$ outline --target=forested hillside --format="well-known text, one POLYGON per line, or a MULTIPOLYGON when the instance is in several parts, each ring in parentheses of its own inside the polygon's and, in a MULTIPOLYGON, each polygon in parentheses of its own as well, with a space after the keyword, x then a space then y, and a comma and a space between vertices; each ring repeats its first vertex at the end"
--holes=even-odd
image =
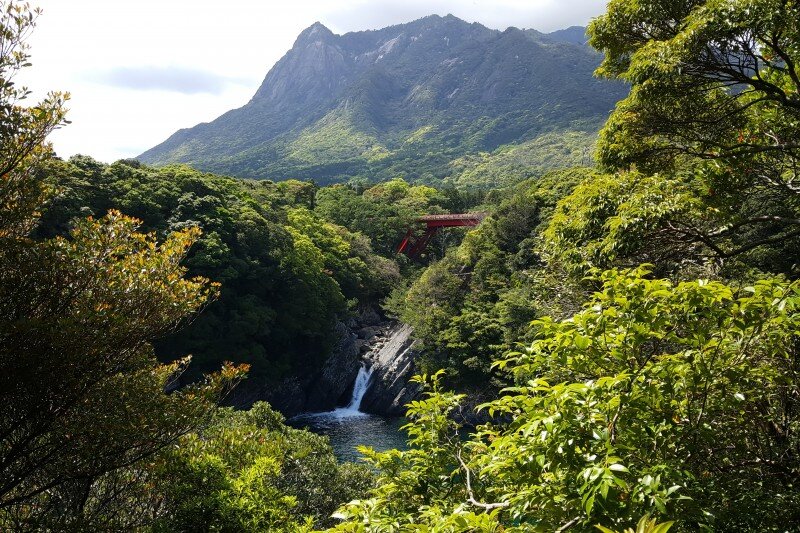
MULTIPOLYGON (((318 182, 222 176, 185 165, 148 166, 132 159, 104 165, 84 155, 60 160, 46 141, 52 130, 66 125, 66 93, 53 93, 27 107, 28 91, 9 81, 30 64, 26 39, 40 14, 22 2, 0 0, 0 460, 0 531, 486 532, 583 531, 662 533, 669 531, 796 531, 800 522, 800 188, 800 3, 775 0, 689 1, 613 0, 584 34, 578 27, 547 36, 528 30, 497 32, 450 17, 435 17, 383 30, 335 36, 320 25, 311 26, 269 76, 249 107, 291 122, 292 137, 281 140, 302 156, 292 171, 318 182), (415 123, 411 103, 443 123, 453 117, 436 103, 437 91, 414 93, 418 100, 376 100, 386 119, 426 148, 403 160, 396 145, 363 143, 362 130, 347 130, 347 140, 364 144, 379 163, 365 165, 341 141, 341 118, 358 112, 393 81, 388 73, 427 68, 403 53, 420 45, 444 60, 460 57, 507 58, 503 43, 512 42, 525 68, 534 69, 542 51, 583 50, 583 36, 603 55, 595 73, 630 89, 595 139, 576 109, 568 127, 545 131, 520 96, 496 97, 512 110, 493 126, 459 117, 477 152, 459 151, 465 141, 415 123), (403 345, 421 374, 411 380, 423 392, 407 405, 407 450, 360 448, 367 464, 339 462, 327 437, 288 427, 282 415, 262 401, 240 411, 221 406, 246 379, 265 383, 318 369, 328 360, 336 329, 367 305, 413 326, 416 344, 403 345), (479 227, 442 230, 417 262, 394 253, 397 241, 420 213, 485 213, 479 227), (321 76, 278 76, 311 57, 369 77, 338 77, 337 93, 321 76), (342 167, 305 164, 340 148, 342 167), (450 169, 431 179, 421 171, 433 160, 450 169), (335 110, 317 106, 317 92, 330 92, 335 110), (501 146, 521 124, 532 136, 501 146), (356 57, 373 66, 383 52, 386 70, 360 69, 356 57), (321 187, 333 175, 364 178, 321 187), (419 181, 396 177, 405 164, 419 181), (563 168, 546 170, 553 150, 563 168), (592 162, 582 147, 597 142, 592 162)), ((258 143, 243 147, 230 132, 253 126, 233 111, 213 127, 227 127, 204 150, 228 138, 234 149, 257 155, 278 133, 266 130, 258 143)), ((169 141, 191 160, 192 136, 211 129, 208 124, 169 141)), ((243 160, 215 154, 208 164, 234 170, 243 160)), ((478 108, 493 105, 475 88, 464 96, 478 108)), ((508 70, 505 82, 525 84, 521 69, 508 70)), ((263 156, 253 173, 282 160, 263 156)))
POLYGON ((202 233, 183 261, 189 275, 206 277, 220 284, 219 297, 179 332, 160 340, 156 345, 159 358, 168 362, 186 353, 194 354, 190 378, 218 369, 224 359, 250 365, 250 379, 273 380, 319 367, 335 344, 334 324, 362 306, 376 304, 400 283, 400 269, 393 252, 405 230, 416 216, 431 212, 446 212, 460 197, 454 190, 448 196, 430 187, 412 186, 400 179, 359 190, 344 186, 319 189, 311 183, 295 181, 247 181, 199 172, 183 165, 154 169, 130 159, 107 166, 82 155, 66 161, 50 160, 41 173, 59 192, 50 199, 34 232, 39 238, 67 234, 77 218, 89 216, 102 217, 110 209, 117 209, 140 220, 140 228, 162 238, 174 232, 197 227, 202 233))
MULTIPOLYGON (((386 305, 397 315, 414 327, 415 335, 424 346, 422 368, 431 373, 447 368, 448 379, 460 387, 490 384, 497 375, 491 368, 498 355, 516 349, 519 342, 530 340, 529 323, 539 315, 562 312, 560 305, 570 306, 567 298, 554 298, 556 289, 548 285, 549 279, 543 279, 546 264, 541 252, 541 232, 549 222, 557 202, 568 195, 582 180, 591 181, 596 175, 590 168, 576 168, 551 172, 542 178, 521 183, 505 193, 488 207, 493 212, 478 228, 468 233, 460 244, 449 248, 443 258, 424 270, 407 291, 396 290, 386 305)), ((494 384, 494 393, 503 385, 501 381, 494 384)))
POLYGON ((574 36, 581 28, 550 34, 512 28, 502 32, 451 17, 432 16, 379 30, 336 35, 318 22, 301 33, 291 50, 273 67, 249 103, 210 122, 179 131, 163 143, 142 154, 139 159, 150 164, 187 163, 204 170, 258 179, 312 179, 321 184, 363 178, 376 182, 400 176, 434 185, 449 177, 453 182, 490 187, 499 183, 460 176, 470 168, 457 160, 465 156, 480 157, 505 145, 531 142, 535 149, 515 151, 515 158, 528 176, 563 165, 589 160, 594 136, 614 106, 628 92, 625 84, 591 77, 601 57, 574 36))

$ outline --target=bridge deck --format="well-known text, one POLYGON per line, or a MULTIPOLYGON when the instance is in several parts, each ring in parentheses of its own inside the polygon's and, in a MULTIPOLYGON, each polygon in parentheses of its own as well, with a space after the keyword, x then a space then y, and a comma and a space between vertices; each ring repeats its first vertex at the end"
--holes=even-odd
POLYGON ((488 215, 485 213, 462 213, 458 214, 445 214, 425 215, 417 218, 417 220, 421 222, 438 221, 471 221, 475 220, 480 221, 488 215))
POLYGON ((446 227, 456 227, 465 226, 470 227, 477 226, 488 215, 485 213, 462 213, 458 214, 448 214, 426 215, 417 218, 415 221, 426 224, 426 232, 420 237, 415 237, 413 228, 409 228, 403 240, 398 247, 397 253, 403 253, 412 258, 416 258, 425 248, 439 228, 446 227))
POLYGON ((462 213, 460 214, 449 214, 427 215, 421 216, 415 220, 426 223, 428 228, 439 227, 475 226, 476 226, 486 217, 486 213, 462 213))

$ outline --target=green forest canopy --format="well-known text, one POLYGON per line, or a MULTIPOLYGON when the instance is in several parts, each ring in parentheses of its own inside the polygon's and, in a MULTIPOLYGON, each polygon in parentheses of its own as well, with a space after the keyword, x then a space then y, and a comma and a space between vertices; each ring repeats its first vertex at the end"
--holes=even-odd
MULTIPOLYGON (((599 73, 630 82, 632 90, 607 123, 598 142, 599 167, 563 170, 484 197, 488 220, 425 268, 396 263, 386 239, 417 213, 463 207, 467 197, 396 179, 365 190, 343 186, 319 189, 303 182, 256 183, 200 173, 186 167, 148 168, 127 160, 106 166, 80 156, 66 162, 54 159, 43 139, 63 121, 63 95, 53 95, 33 109, 19 106, 18 90, 6 82, 0 95, 5 115, 0 230, 2 333, 0 340, 2 390, 0 527, 180 530, 195 519, 220 531, 300 531, 331 526, 338 531, 450 531, 621 530, 641 524, 641 530, 785 530, 800 521, 800 405, 796 185, 800 90, 799 4, 767 0, 684 2, 614 0, 590 28, 592 43, 606 53, 599 73), (185 363, 158 365, 152 343, 172 357, 190 344, 185 331, 162 337, 206 308, 189 326, 197 340, 227 334, 241 361, 254 363, 251 372, 285 372, 320 360, 258 350, 264 337, 281 343, 283 321, 298 320, 310 329, 287 330, 309 346, 325 346, 325 328, 302 314, 308 297, 314 318, 329 322, 354 303, 389 294, 388 308, 418 327, 427 395, 409 405, 409 451, 365 452, 372 469, 336 463, 326 439, 284 427, 280 416, 262 404, 243 414, 212 405, 247 369, 228 365, 199 384, 167 396, 163 390, 185 363), (460 427, 454 414, 471 399, 447 389, 490 382, 495 392, 481 408, 489 420, 475 429, 460 427)), ((4 80, 27 63, 24 37, 36 19, 24 4, 5 2, 1 25, 18 53, 0 54, 4 80)), ((221 357, 196 345, 200 368, 219 368, 221 357)))

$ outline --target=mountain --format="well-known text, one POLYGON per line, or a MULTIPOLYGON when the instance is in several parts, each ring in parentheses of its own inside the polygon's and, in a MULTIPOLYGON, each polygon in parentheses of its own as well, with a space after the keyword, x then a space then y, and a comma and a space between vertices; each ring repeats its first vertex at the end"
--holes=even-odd
POLYGON ((448 15, 444 17, 434 15, 401 25, 337 35, 318 22, 301 32, 292 48, 273 67, 246 106, 227 112, 212 122, 179 131, 138 158, 144 162, 157 165, 182 161, 200 169, 243 177, 279 179, 297 178, 326 183, 357 177, 372 180, 401 176, 433 182, 452 177, 454 161, 470 154, 494 151, 506 144, 531 142, 542 136, 576 131, 591 139, 617 101, 627 94, 626 86, 592 77, 601 55, 575 39, 586 30, 571 28, 550 34, 514 28, 498 31, 448 15))
POLYGON ((553 40, 580 45, 586 45, 588 41, 588 37, 585 27, 577 26, 571 26, 571 27, 555 31, 546 35, 547 37, 553 40))

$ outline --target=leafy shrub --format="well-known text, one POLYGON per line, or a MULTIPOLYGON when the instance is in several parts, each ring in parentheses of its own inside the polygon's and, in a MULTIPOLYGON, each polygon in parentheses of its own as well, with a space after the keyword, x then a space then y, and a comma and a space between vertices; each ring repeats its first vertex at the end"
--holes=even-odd
POLYGON ((704 280, 676 283, 650 278, 647 268, 628 271, 607 270, 597 279, 603 288, 587 302, 584 310, 565 320, 540 319, 535 324, 537 339, 525 350, 496 363, 514 374, 517 385, 482 407, 497 418, 464 441, 449 415, 464 397, 441 391, 435 375, 427 398, 409 405, 411 450, 369 454, 379 471, 379 487, 369 499, 351 503, 340 514, 349 521, 339 529, 352 532, 355 523, 398 524, 420 528, 451 524, 456 531, 502 526, 507 530, 554 529, 598 523, 611 528, 634 527, 633 518, 646 514, 674 519, 680 529, 783 530, 787 523, 797 523, 800 495, 797 489, 800 380, 797 375, 800 289, 780 279, 766 279, 742 289, 704 280))

